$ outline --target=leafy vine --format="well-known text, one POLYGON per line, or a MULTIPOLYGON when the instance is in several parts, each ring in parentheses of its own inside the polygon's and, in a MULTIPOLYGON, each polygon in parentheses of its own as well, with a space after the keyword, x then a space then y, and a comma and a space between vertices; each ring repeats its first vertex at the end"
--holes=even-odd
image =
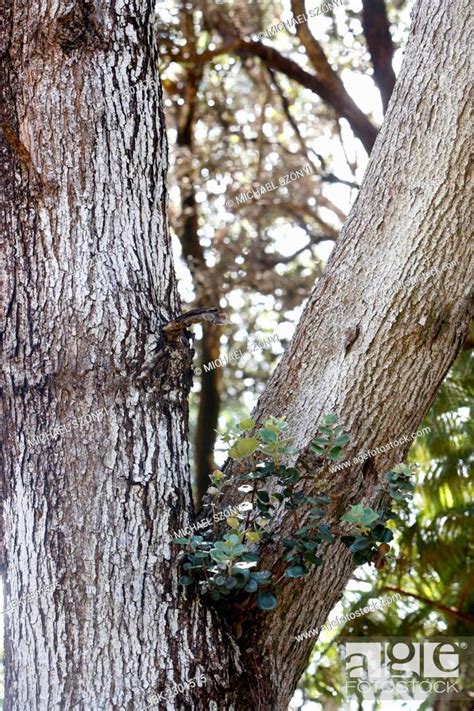
MULTIPOLYGON (((332 499, 322 491, 308 495, 302 489, 301 483, 309 480, 314 486, 315 478, 283 463, 285 457, 296 452, 291 446, 292 440, 287 434, 287 424, 283 418, 270 417, 253 435, 255 424, 253 418, 246 418, 227 429, 220 437, 229 445, 229 456, 244 465, 245 472, 238 475, 240 492, 250 497, 245 510, 226 519, 227 529, 218 536, 211 529, 198 535, 176 538, 174 543, 184 548, 180 583, 185 586, 194 586, 201 596, 207 596, 220 605, 233 602, 243 606, 257 605, 261 610, 271 610, 277 606, 276 588, 283 578, 301 578, 323 562, 318 552, 322 544, 332 544, 339 538, 351 551, 355 564, 373 563, 378 570, 385 566, 393 531, 385 524, 399 517, 386 505, 379 512, 359 504, 351 506, 341 519, 347 526, 347 532, 333 531, 329 523, 322 523, 332 499), (272 541, 284 547, 284 572, 276 579, 269 570, 255 570, 259 562, 258 544, 272 541), (277 540, 275 535, 268 532, 271 520, 280 506, 291 512, 294 522, 294 531, 291 537, 277 540)), ((336 461, 344 458, 344 450, 351 438, 338 423, 336 415, 327 414, 310 447, 321 461, 336 461)), ((397 502, 410 498, 414 487, 410 480, 412 472, 409 466, 400 464, 384 475, 385 482, 381 489, 397 502)), ((231 483, 219 469, 210 476, 212 483, 208 490, 213 500, 213 509, 223 496, 225 488, 231 483)))

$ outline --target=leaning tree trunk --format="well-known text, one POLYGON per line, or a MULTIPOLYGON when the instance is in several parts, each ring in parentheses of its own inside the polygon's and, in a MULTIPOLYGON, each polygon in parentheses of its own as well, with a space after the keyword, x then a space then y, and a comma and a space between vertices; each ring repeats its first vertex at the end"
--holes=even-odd
MULTIPOLYGON (((338 548, 320 573, 288 587, 277 611, 244 621, 243 636, 237 641, 212 609, 178 589, 178 566, 166 536, 193 517, 187 465, 186 425, 191 351, 185 334, 162 327, 179 314, 166 216, 166 152, 159 86, 153 73, 156 62, 151 2, 69 3, 66 9, 18 0, 1 23, 0 36, 7 69, 2 106, 3 151, 8 165, 1 178, 8 205, 4 231, 9 238, 2 312, 7 365, 4 389, 8 411, 3 423, 7 447, 3 477, 6 585, 6 709, 141 709, 174 683, 205 674, 205 685, 158 704, 159 709, 284 709, 307 658, 309 643, 294 643, 293 634, 323 622, 352 570, 346 553, 338 548)), ((462 205, 467 189, 467 0, 453 5, 446 0, 433 7, 425 0, 419 5, 405 63, 360 196, 328 266, 309 303, 290 348, 261 401, 257 414, 286 414, 299 447, 306 449, 322 412, 337 411, 355 436, 351 454, 415 430, 463 341, 470 306, 465 283, 469 275, 467 218, 462 205), (427 271, 456 258, 459 266, 432 279, 427 271), (335 297, 345 310, 345 322, 332 318, 335 297), (416 289, 404 287, 405 278, 418 277, 416 289)), ((329 481, 343 504, 363 499, 371 503, 378 474, 404 455, 405 445, 329 481)), ((264 549, 267 565, 277 564, 264 549)))
MULTIPOLYGON (((289 348, 259 402, 255 415, 258 423, 270 415, 286 416, 300 456, 299 465, 313 472, 315 463, 307 449, 324 413, 334 412, 354 436, 347 457, 381 446, 417 430, 453 360, 464 344, 473 310, 473 260, 471 215, 468 210, 470 129, 468 105, 470 22, 468 0, 456 4, 423 0, 416 5, 404 64, 373 152, 360 194, 326 267, 310 299, 289 348)), ((284 598, 274 612, 237 620, 244 626, 238 647, 247 651, 245 666, 254 671, 247 681, 237 677, 227 695, 242 710, 250 697, 258 708, 284 709, 306 665, 315 637, 299 643, 294 636, 323 624, 340 596, 353 570, 350 554, 341 543, 326 550, 325 564, 301 581, 287 581, 280 595, 284 598)), ((332 494, 331 522, 336 523, 351 503, 380 504, 378 489, 385 471, 405 457, 409 441, 335 474, 326 468, 317 470, 316 486, 332 494)), ((281 573, 281 560, 277 560, 271 544, 261 550, 261 567, 281 573)), ((278 536, 286 537, 295 527, 289 515, 278 518, 278 536)), ((235 489, 228 494, 222 505, 239 500, 235 489)))

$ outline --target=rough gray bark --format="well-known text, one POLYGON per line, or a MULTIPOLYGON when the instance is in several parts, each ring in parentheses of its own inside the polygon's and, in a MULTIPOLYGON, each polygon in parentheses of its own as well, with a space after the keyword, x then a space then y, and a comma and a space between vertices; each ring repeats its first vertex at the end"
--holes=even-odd
MULTIPOLYGON (((140 709, 152 693, 210 669, 225 632, 213 631, 212 614, 186 601, 178 587, 175 557, 164 537, 187 522, 192 503, 187 465, 187 397, 190 381, 190 348, 184 336, 166 342, 160 327, 179 311, 167 226, 166 189, 167 150, 156 64, 152 2, 37 3, 13 2, 3 18, 1 39, 5 65, 2 149, 6 161, 2 233, 6 235, 6 270, 1 314, 6 368, 3 384, 7 414, 3 421, 7 445, 3 469, 5 537, 6 599, 11 608, 6 617, 6 709, 140 709), (89 417, 104 407, 107 414, 95 422, 89 417), (35 443, 34 436, 52 434, 48 441, 35 443), (53 430, 58 425, 69 426, 70 432, 53 430), (74 424, 73 420, 87 415, 86 421, 74 424)), ((224 686, 232 665, 225 663, 218 682, 224 686)), ((219 670, 227 655, 219 654, 219 670)), ((204 692, 212 691, 212 677, 204 692)))
MULTIPOLYGON (((4 438, 8 438, 3 475, 7 601, 18 606, 6 615, 6 709, 140 709, 152 702, 152 693, 204 673, 205 685, 158 704, 159 709, 284 709, 305 664, 311 642, 295 643, 294 635, 323 622, 352 571, 346 551, 333 548, 323 569, 306 581, 289 584, 275 613, 253 615, 244 625, 243 637, 236 641, 214 611, 177 588, 178 566, 165 536, 193 519, 186 449, 190 351, 185 335, 166 340, 161 327, 179 313, 166 221, 166 148, 158 84, 153 82, 156 52, 152 31, 152 3, 144 1, 38 6, 18 0, 4 17, 0 35, 7 66, 3 126, 5 221, 7 264, 2 310, 6 360, 4 438), (53 435, 48 442, 35 444, 34 436, 106 407, 106 417, 53 435)), ((466 210, 468 121, 464 91, 468 73, 468 2, 422 2, 418 6, 406 60, 359 198, 327 268, 311 298, 291 346, 259 404, 258 415, 286 415, 298 446, 305 450, 323 412, 336 411, 355 437, 349 456, 415 430, 465 337, 470 305, 466 284, 472 275, 466 210), (430 280, 426 271, 457 258, 459 267, 430 280), (334 319, 335 294, 346 318, 334 319), (349 348, 346 334, 357 326, 359 335, 349 348), (404 288, 404 279, 419 276, 417 288, 404 288)), ((339 498, 334 520, 353 501, 373 502, 376 478, 405 452, 403 447, 336 476, 321 470, 318 475, 339 498)), ((264 550, 264 565, 279 567, 271 551, 264 550)))

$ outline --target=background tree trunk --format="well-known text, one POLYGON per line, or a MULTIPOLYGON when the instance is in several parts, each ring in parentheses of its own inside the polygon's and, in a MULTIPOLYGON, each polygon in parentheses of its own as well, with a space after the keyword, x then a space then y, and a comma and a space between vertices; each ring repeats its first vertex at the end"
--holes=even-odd
MULTIPOLYGON (((194 137, 197 109, 197 96, 202 74, 189 68, 186 74, 186 86, 185 99, 182 106, 176 108, 179 113, 176 142, 177 156, 177 171, 181 193, 182 219, 179 228, 179 236, 184 259, 192 276, 195 287, 195 299, 194 306, 200 308, 211 308, 219 306, 220 296, 219 281, 207 265, 204 251, 200 242, 198 206, 196 200, 196 170, 193 159, 194 137)), ((222 370, 218 368, 206 371, 203 366, 219 358, 222 327, 218 324, 207 322, 202 325, 200 389, 198 400, 198 413, 193 445, 196 477, 196 491, 195 496, 196 508, 200 507, 201 501, 210 483, 209 477, 214 468, 213 457, 221 398, 222 370)), ((191 35, 188 49, 194 57, 196 46, 191 12, 186 12, 185 17, 191 35)))
MULTIPOLYGON (((187 463, 187 397, 190 381, 190 350, 185 334, 166 339, 161 327, 179 313, 166 218, 166 149, 152 29, 152 2, 72 4, 65 10, 39 8, 24 0, 15 3, 1 27, 1 44, 7 60, 2 149, 9 163, 2 177, 7 204, 8 265, 2 310, 7 369, 4 385, 8 413, 3 422, 8 445, 3 476, 7 604, 17 605, 6 617, 6 709, 139 709, 152 702, 151 694, 203 673, 207 679, 202 689, 186 691, 159 708, 285 709, 313 642, 295 643, 294 634, 324 622, 353 568, 345 550, 332 548, 324 568, 304 582, 291 583, 274 613, 252 615, 238 643, 212 609, 178 589, 178 565, 166 537, 193 518, 187 463), (101 421, 71 421, 107 408, 101 421), (43 443, 33 440, 40 435, 52 435, 43 443), (52 431, 59 423, 71 430, 52 431)), ((423 0, 417 8, 414 30, 382 133, 378 138, 361 194, 326 270, 309 303, 290 348, 259 404, 258 415, 286 415, 298 446, 305 450, 315 433, 321 413, 336 411, 355 437, 349 456, 415 430, 464 339, 471 305, 465 279, 470 277, 468 220, 463 205, 467 190, 467 140, 468 2, 433 6, 423 0), (427 272, 448 260, 457 259, 460 265, 432 279, 427 272), (346 320, 332 318, 335 293, 346 320), (418 279, 416 290, 403 286, 410 276, 418 279)), ((340 498, 332 516, 336 520, 349 502, 374 500, 377 477, 408 448, 406 444, 347 472, 318 475, 340 498)), ((264 550, 264 565, 278 566, 270 551, 264 550)))
POLYGON ((396 79, 395 73, 392 66, 394 47, 391 35, 385 0, 362 0, 362 25, 373 68, 373 79, 380 92, 384 112, 386 112, 390 98, 392 94, 396 79))

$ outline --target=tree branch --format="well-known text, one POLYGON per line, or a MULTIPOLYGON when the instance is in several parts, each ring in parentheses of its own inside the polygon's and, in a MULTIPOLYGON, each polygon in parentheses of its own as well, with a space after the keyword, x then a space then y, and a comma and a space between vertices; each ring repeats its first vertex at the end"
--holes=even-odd
POLYGON ((259 266, 262 266, 267 269, 272 268, 278 264, 290 264, 295 258, 309 249, 313 246, 324 241, 334 241, 334 237, 327 235, 317 235, 313 233, 302 219, 298 219, 296 215, 295 218, 301 228, 304 229, 310 238, 309 242, 288 256, 284 256, 281 254, 264 254, 259 260, 259 266))
MULTIPOLYGON (((339 230, 328 224, 309 206, 304 204, 302 205, 283 200, 274 205, 275 210, 278 208, 282 213, 290 214, 294 217, 298 215, 306 215, 312 219, 320 226, 324 233, 330 235, 334 241, 338 238, 339 230)), ((318 203, 332 211, 338 216, 342 223, 347 219, 347 216, 327 199, 323 195, 318 195, 318 203)))
POLYGON ((397 586, 386 585, 381 589, 396 592, 402 595, 411 597, 448 615, 464 621, 474 626, 474 618, 463 612, 455 608, 450 607, 440 602, 434 601, 415 593, 403 589, 397 586))
POLYGON ((362 0, 362 24, 373 68, 373 79, 381 94, 383 109, 385 114, 395 84, 396 78, 392 65, 394 50, 386 9, 385 0, 362 0))
MULTIPOLYGON (((299 143, 307 159, 310 163, 315 173, 317 173, 316 167, 313 162, 310 156, 304 140, 297 124, 291 113, 290 104, 277 79, 274 70, 267 66, 268 72, 280 98, 283 110, 297 137, 299 143)), ((312 151, 318 159, 324 172, 320 176, 323 181, 333 183, 337 182, 352 187, 358 188, 361 187, 357 184, 338 177, 334 174, 327 171, 324 159, 321 155, 312 151)))
POLYGON ((226 319, 226 315, 219 312, 218 308, 215 307, 211 308, 196 308, 182 314, 175 319, 166 323, 163 327, 163 331, 168 335, 172 336, 185 330, 190 326, 199 323, 208 322, 214 324, 220 324, 224 323, 226 319))
POLYGON ((366 151, 370 153, 376 138, 378 130, 354 102, 345 89, 342 83, 330 67, 319 76, 313 75, 303 69, 294 61, 284 56, 276 50, 258 41, 241 39, 236 33, 236 29, 215 12, 213 16, 215 26, 223 38, 225 51, 230 47, 232 51, 243 59, 252 56, 258 56, 264 61, 266 65, 282 73, 319 96, 326 104, 335 110, 338 117, 344 117, 349 123, 356 137, 360 139, 366 151))

